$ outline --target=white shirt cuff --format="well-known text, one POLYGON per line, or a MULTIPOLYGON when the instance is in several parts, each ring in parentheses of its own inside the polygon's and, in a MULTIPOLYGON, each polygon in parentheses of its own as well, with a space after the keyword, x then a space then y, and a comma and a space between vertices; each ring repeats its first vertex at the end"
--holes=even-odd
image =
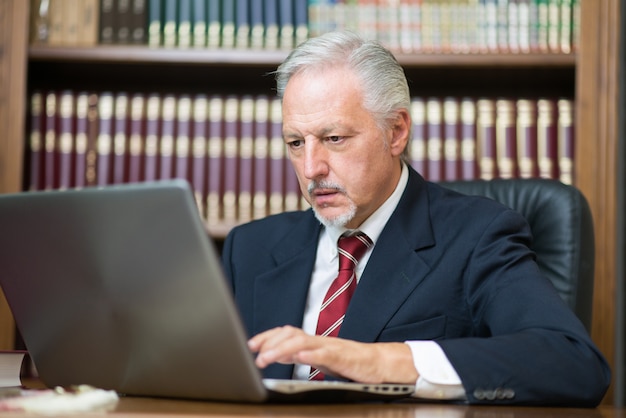
POLYGON ((406 343, 412 351, 414 365, 419 374, 419 377, 416 383, 416 390, 414 396, 420 398, 449 400, 466 399, 465 391, 460 378, 456 371, 439 345, 433 341, 406 341, 406 343))

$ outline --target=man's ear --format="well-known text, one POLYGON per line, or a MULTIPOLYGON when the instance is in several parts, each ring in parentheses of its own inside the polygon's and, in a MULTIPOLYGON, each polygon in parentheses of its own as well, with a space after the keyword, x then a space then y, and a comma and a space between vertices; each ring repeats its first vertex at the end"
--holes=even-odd
POLYGON ((392 126, 392 136, 390 142, 390 149, 393 155, 397 156, 401 155, 408 144, 411 124, 412 123, 410 114, 405 108, 398 111, 395 121, 392 126))

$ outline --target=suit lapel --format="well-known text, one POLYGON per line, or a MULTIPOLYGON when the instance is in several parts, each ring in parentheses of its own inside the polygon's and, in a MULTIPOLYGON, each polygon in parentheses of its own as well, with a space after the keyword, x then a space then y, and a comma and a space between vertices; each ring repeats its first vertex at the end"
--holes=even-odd
POLYGON ((415 289, 428 273, 430 269, 420 256, 418 250, 434 245, 434 240, 429 213, 428 193, 425 181, 414 171, 410 169, 409 181, 398 206, 389 220, 378 239, 346 314, 339 336, 359 341, 369 342, 374 341, 390 319, 410 294, 415 289))
POLYGON ((264 273, 255 279, 254 318, 254 333, 281 325, 288 324, 301 327, 311 275, 313 268, 321 226, 309 210, 310 216, 306 216, 272 251, 272 255, 275 262, 275 268, 264 273))

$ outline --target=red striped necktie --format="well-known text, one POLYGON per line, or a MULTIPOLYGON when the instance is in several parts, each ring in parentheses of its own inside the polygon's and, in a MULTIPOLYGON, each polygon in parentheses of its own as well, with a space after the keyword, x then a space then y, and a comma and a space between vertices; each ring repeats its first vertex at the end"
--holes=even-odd
MULTIPOLYGON (((331 285, 325 297, 321 307, 316 330, 317 335, 336 337, 337 336, 350 300, 356 288, 357 283, 355 269, 358 262, 373 243, 367 235, 359 231, 356 234, 348 236, 341 236, 338 241, 338 247, 339 269, 338 275, 331 285)), ((318 369, 313 369, 308 379, 313 380, 323 380, 324 376, 318 369)))

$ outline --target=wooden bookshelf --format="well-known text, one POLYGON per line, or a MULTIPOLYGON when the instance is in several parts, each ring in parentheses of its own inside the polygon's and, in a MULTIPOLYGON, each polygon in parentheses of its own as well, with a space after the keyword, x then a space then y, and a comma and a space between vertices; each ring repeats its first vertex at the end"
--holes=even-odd
MULTIPOLYGON (((620 0, 582 0, 579 49, 573 54, 398 54, 399 61, 405 67, 412 91, 419 95, 434 94, 475 95, 488 93, 508 96, 552 94, 576 98, 576 140, 575 183, 588 199, 593 213, 596 238, 596 271, 592 336, 611 364, 615 363, 616 280, 616 257, 623 252, 617 246, 617 166, 624 163, 617 154, 619 35, 620 0)), ((233 92, 271 93, 275 82, 269 74, 286 55, 288 51, 210 50, 153 48, 138 46, 59 47, 28 46, 28 0, 0 0, 0 133, 0 193, 21 191, 23 187, 24 165, 26 98, 32 88, 53 86, 120 89, 140 86, 145 89, 184 91, 225 88, 233 92)), ((12 318, 4 302, 0 307, 0 348, 11 348, 14 338, 12 318)), ((613 398, 612 388, 604 401, 609 404, 613 398)))

